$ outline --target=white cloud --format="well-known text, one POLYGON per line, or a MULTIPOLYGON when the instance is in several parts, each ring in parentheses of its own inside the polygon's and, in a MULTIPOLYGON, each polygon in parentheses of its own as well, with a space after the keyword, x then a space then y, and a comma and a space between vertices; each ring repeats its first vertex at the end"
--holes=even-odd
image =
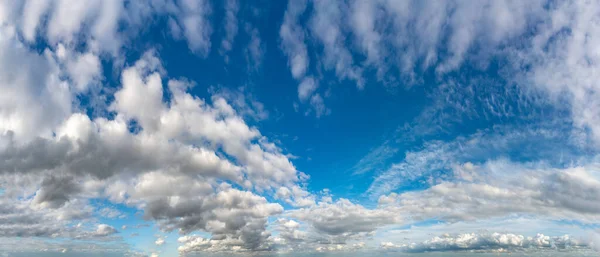
POLYGON ((311 18, 310 25, 311 32, 322 46, 324 55, 322 60, 326 69, 333 69, 339 79, 346 79, 353 80, 356 84, 358 88, 364 88, 364 83, 362 77, 362 70, 353 64, 353 56, 346 47, 346 40, 343 28, 343 15, 347 13, 348 8, 343 1, 329 1, 317 0, 313 2, 314 13, 311 18))
POLYGON ((398 149, 391 147, 388 140, 381 145, 377 147, 370 150, 370 152, 360 159, 351 169, 352 173, 356 175, 363 174, 377 169, 381 169, 386 163, 386 161, 392 157, 397 153, 398 149))
POLYGON ((238 22, 237 17, 239 9, 239 3, 235 0, 227 0, 225 4, 225 36, 221 42, 221 47, 220 51, 222 55, 228 53, 233 48, 234 40, 238 32, 238 22))
POLYGON ((487 251, 508 252, 544 249, 579 249, 577 248, 587 249, 587 244, 571 237, 567 235, 556 237, 552 237, 541 234, 534 236, 526 236, 508 233, 468 233, 466 234, 454 234, 456 235, 445 234, 441 236, 437 236, 422 242, 397 245, 391 242, 382 243, 381 247, 388 249, 396 248, 401 251, 414 252, 474 251, 487 251))
POLYGON ((513 158, 515 149, 519 149, 519 158, 526 159, 530 161, 544 161, 551 166, 562 167, 593 162, 581 152, 588 146, 580 144, 578 139, 571 137, 565 137, 564 131, 568 131, 568 127, 556 122, 538 123, 517 127, 509 125, 500 125, 490 129, 481 130, 468 136, 460 136, 452 140, 447 141, 433 140, 427 141, 419 148, 405 152, 403 160, 397 163, 391 164, 389 168, 377 174, 367 192, 375 198, 411 184, 416 184, 426 187, 437 184, 441 181, 452 179, 453 175, 450 171, 466 163, 482 163, 488 160, 513 158))
MULTIPOLYGON (((283 208, 254 193, 272 190, 283 186, 294 188, 305 176, 298 172, 280 148, 270 142, 255 128, 248 126, 236 110, 222 97, 214 96, 210 104, 185 92, 192 85, 186 82, 170 80, 167 87, 172 96, 169 106, 163 102, 162 70, 159 59, 149 52, 139 61, 122 72, 122 87, 114 94, 115 99, 110 108, 116 113, 115 119, 99 118, 92 120, 86 115, 75 112, 50 129, 56 134, 26 142, 14 137, 20 130, 2 135, 0 156, 3 161, 2 170, 13 176, 20 177, 30 174, 38 176, 35 181, 26 183, 28 191, 16 187, 1 194, 22 205, 15 195, 33 196, 32 207, 53 213, 66 222, 50 226, 45 224, 37 229, 29 228, 26 236, 37 235, 49 237, 57 233, 61 236, 73 236, 80 239, 112 235, 117 231, 108 225, 99 225, 96 231, 75 235, 62 231, 68 221, 84 218, 91 213, 76 213, 76 206, 88 208, 87 198, 106 198, 115 203, 121 203, 142 210, 146 218, 156 221, 163 230, 179 230, 182 234, 200 230, 210 233, 210 242, 218 242, 220 246, 210 249, 228 251, 264 249, 270 235, 266 230, 267 218, 282 212, 283 208), (127 125, 135 120, 140 129, 131 133, 127 125), (219 156, 215 151, 223 151, 228 157, 219 156)), ((24 233, 13 227, 7 233, 24 233)), ((302 200, 310 195, 295 193, 302 200)))
POLYGON ((284 16, 284 21, 280 28, 279 35, 282 40, 282 48, 288 57, 292 75, 296 79, 301 79, 305 74, 308 68, 309 60, 307 49, 304 43, 305 33, 303 28, 298 24, 300 16, 305 10, 307 4, 305 0, 293 1, 288 2, 288 6, 284 16))
POLYGON ((113 228, 113 227, 106 224, 100 224, 99 226, 98 224, 97 230, 96 230, 94 235, 99 236, 106 236, 111 235, 118 232, 117 231, 117 230, 113 228))
POLYGON ((300 100, 305 100, 309 98, 317 88, 318 86, 317 82, 311 77, 307 77, 302 80, 302 81, 298 87, 298 96, 300 100))
POLYGON ((251 118, 257 121, 266 120, 269 116, 269 112, 264 106, 264 104, 257 100, 254 96, 246 87, 241 87, 236 90, 232 90, 227 88, 210 88, 209 91, 213 96, 211 97, 214 99, 223 98, 235 108, 237 113, 245 117, 251 118))
POLYGON ((182 0, 178 2, 180 6, 180 13, 177 15, 179 22, 183 29, 183 33, 187 40, 189 48, 193 51, 203 56, 206 56, 211 47, 210 38, 212 31, 208 18, 212 11, 208 1, 202 1, 182 0))
POLYGON ((381 204, 395 209, 395 213, 409 215, 419 220, 438 219, 451 222, 514 215, 530 215, 555 219, 576 220, 585 223, 593 223, 600 213, 600 209, 595 208, 600 200, 600 180, 596 166, 561 169, 548 168, 542 165, 534 166, 528 166, 502 161, 491 161, 472 170, 467 179, 458 178, 452 181, 444 181, 425 190, 391 195, 380 199, 381 204))
POLYGON ((246 60, 250 68, 256 70, 261 66, 266 50, 264 44, 261 39, 258 29, 252 26, 248 23, 246 23, 245 28, 246 33, 250 36, 250 40, 247 47, 245 51, 246 60))
POLYGON ((286 215, 307 223, 318 234, 333 242, 345 242, 347 239, 360 234, 370 233, 383 226, 401 222, 402 217, 391 211, 384 209, 369 209, 357 204, 355 204, 346 199, 339 199, 338 201, 331 203, 322 202, 317 205, 311 207, 288 211, 286 215))
POLYGON ((213 31, 209 18, 212 10, 209 1, 170 0, 156 0, 151 2, 139 1, 107 0, 92 0, 84 2, 69 0, 57 0, 41 1, 37 0, 17 1, 10 1, 2 2, 1 8, 5 11, 1 22, 13 25, 28 43, 34 43, 37 38, 52 45, 63 43, 70 46, 84 44, 94 53, 104 52, 116 57, 121 50, 123 43, 137 35, 139 29, 148 25, 155 15, 165 15, 171 17, 171 33, 177 40, 183 36, 192 51, 202 56, 206 56, 211 47, 210 37, 213 31))
POLYGON ((49 7, 51 3, 50 1, 42 0, 30 0, 32 1, 27 1, 24 5, 23 17, 22 21, 23 31, 23 35, 25 39, 31 42, 36 39, 38 27, 41 19, 49 7))
POLYGON ((593 96, 597 94, 598 80, 596 70, 600 56, 597 49, 597 43, 600 39, 600 24, 597 18, 600 8, 595 2, 560 2, 550 8, 547 13, 544 21, 535 35, 530 39, 531 46, 513 58, 514 64, 518 70, 525 66, 532 67, 522 72, 522 84, 532 84, 535 88, 547 93, 556 105, 563 105, 565 100, 570 104, 572 120, 575 126, 589 130, 597 143, 600 129, 598 117, 598 102, 593 96))
POLYGON ((24 140, 29 140, 36 136, 49 136, 53 127, 57 126, 62 120, 70 114, 71 110, 72 95, 68 84, 59 79, 60 69, 48 51, 41 55, 29 52, 15 37, 14 33, 8 27, 0 27, 0 69, 3 74, 0 79, 0 89, 4 93, 0 97, 0 130, 4 133, 9 130, 13 132, 15 137, 24 140), (42 106, 37 103, 46 103, 42 106))
POLYGON ((329 115, 332 111, 327 107, 325 106, 324 101, 320 94, 314 94, 310 99, 311 109, 305 113, 315 112, 314 113, 317 118, 318 118, 325 115, 329 115))
MULTIPOLYGON (((297 171, 286 154, 244 119, 250 117, 257 121, 269 117, 263 105, 244 92, 215 92, 206 100, 188 93, 195 83, 183 80, 169 80, 156 53, 151 51, 119 74, 121 80, 116 92, 108 92, 110 117, 92 117, 80 112, 78 97, 101 86, 103 76, 102 58, 119 58, 123 45, 157 17, 165 15, 173 38, 185 40, 190 50, 203 57, 210 54, 213 29, 211 1, 182 0, 131 1, 11 0, 0 3, 0 171, 0 234, 43 246, 36 238, 109 241, 120 236, 114 227, 96 222, 90 199, 104 199, 140 210, 147 219, 157 222, 161 229, 182 232, 180 252, 309 249, 328 251, 361 249, 382 227, 429 219, 457 222, 520 215, 592 223, 600 217, 600 180, 597 167, 575 148, 589 146, 561 130, 536 128, 526 131, 484 131, 446 143, 432 140, 422 148, 406 152, 406 158, 378 176, 367 193, 379 198, 379 208, 368 208, 345 199, 335 201, 327 194, 320 201, 303 186, 306 175, 297 171), (534 161, 523 164, 505 160, 508 151, 518 149, 525 153, 520 156, 534 161), (414 182, 428 189, 400 194, 390 192, 414 182), (40 53, 33 50, 38 42, 49 46, 40 53), (285 210, 273 198, 299 209, 285 210), (276 223, 268 223, 272 216, 279 218, 276 223), (560 158, 553 149, 561 147, 560 158)), ((378 82, 388 85, 401 81, 418 84, 424 71, 435 71, 439 80, 466 65, 483 70, 496 56, 510 64, 510 80, 525 92, 532 89, 555 105, 570 110, 571 133, 588 133, 598 140, 599 131, 596 65, 598 61, 599 7, 593 2, 483 1, 474 3, 465 1, 432 2, 362 1, 334 2, 316 1, 290 1, 279 29, 280 45, 288 60, 292 77, 298 81, 298 101, 309 106, 305 113, 320 117, 332 112, 325 104, 328 93, 318 92, 326 71, 334 71, 338 81, 349 79, 362 88, 367 72, 374 68, 378 82)), ((528 237, 510 233, 449 235, 405 247, 409 252, 453 249, 548 248, 575 245, 570 238, 528 237)), ((225 3, 225 35, 219 47, 225 53, 230 52, 238 33, 239 2, 231 0, 225 3)), ((448 93, 481 92, 443 80, 438 101, 451 101, 456 112, 468 112, 477 105, 448 93)), ((246 58, 257 68, 266 50, 258 30, 247 23, 244 29, 249 36, 246 58)), ((396 153, 384 146, 356 164, 359 173, 396 153)), ((485 110, 498 118, 513 115, 497 97, 491 92, 485 110)), ((450 105, 438 104, 420 119, 430 119, 450 105)), ((106 217, 119 217, 118 212, 105 208, 94 214, 106 217)), ((59 251, 78 248, 58 243, 49 249, 59 251)), ((397 245, 393 242, 383 244, 387 248, 397 245)))

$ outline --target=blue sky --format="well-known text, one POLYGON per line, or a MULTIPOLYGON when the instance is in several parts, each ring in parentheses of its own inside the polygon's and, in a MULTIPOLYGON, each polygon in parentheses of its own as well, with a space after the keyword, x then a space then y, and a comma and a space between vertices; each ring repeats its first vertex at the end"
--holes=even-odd
POLYGON ((362 1, 301 0, 297 1, 125 0, 70 1, 66 0, 11 0, 0 3, 0 239, 0 252, 7 256, 197 256, 245 254, 296 256, 366 256, 491 254, 495 253, 593 255, 600 245, 600 176, 599 167, 600 120, 599 81, 600 5, 595 2, 541 1, 362 1))

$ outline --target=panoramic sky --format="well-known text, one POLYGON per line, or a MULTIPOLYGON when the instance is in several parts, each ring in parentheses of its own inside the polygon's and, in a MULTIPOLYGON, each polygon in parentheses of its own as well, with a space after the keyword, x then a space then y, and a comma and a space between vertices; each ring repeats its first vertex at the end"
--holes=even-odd
POLYGON ((600 243, 600 1, 485 0, 254 0, 0 0, 0 256, 134 256, 161 257, 245 254, 299 256, 461 256, 468 253, 494 256, 499 252, 530 255, 597 256, 600 243))

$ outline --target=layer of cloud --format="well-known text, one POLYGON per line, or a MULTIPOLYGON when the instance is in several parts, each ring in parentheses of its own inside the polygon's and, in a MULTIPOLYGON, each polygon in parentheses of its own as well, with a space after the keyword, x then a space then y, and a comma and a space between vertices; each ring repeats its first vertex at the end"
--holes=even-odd
POLYGON ((594 223, 600 213, 599 209, 595 208, 600 200, 600 181, 598 176, 597 167, 578 167, 561 170, 537 165, 530 166, 501 161, 491 161, 481 166, 467 165, 456 167, 457 180, 449 181, 443 181, 423 191, 411 192, 399 194, 393 193, 389 195, 380 197, 379 201, 382 206, 395 206, 396 213, 404 213, 413 217, 418 220, 430 218, 452 221, 475 220, 483 218, 508 216, 512 214, 533 215, 557 219, 576 220, 586 223, 594 223))
POLYGON ((534 236, 527 236, 507 233, 486 233, 482 234, 470 233, 468 234, 457 234, 453 235, 447 234, 441 236, 437 236, 423 242, 397 245, 391 242, 385 242, 381 243, 381 247, 387 249, 394 249, 409 252, 434 252, 457 251, 485 251, 508 252, 537 251, 541 249, 569 249, 573 250, 578 248, 587 249, 587 244, 566 235, 558 237, 552 237, 541 234, 534 236))

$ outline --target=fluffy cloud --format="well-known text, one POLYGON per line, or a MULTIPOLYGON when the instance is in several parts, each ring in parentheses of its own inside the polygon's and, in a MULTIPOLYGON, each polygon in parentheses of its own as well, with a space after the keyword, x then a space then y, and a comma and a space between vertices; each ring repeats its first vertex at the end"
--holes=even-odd
POLYGON ((2 36, 0 40, 0 68, 2 73, 0 87, 3 93, 0 100, 0 130, 5 131, 18 131, 15 136, 23 140, 38 136, 47 136, 51 134, 51 130, 70 114, 71 110, 72 95, 68 85, 59 79, 60 69, 48 51, 41 55, 29 52, 20 42, 15 39, 14 29, 2 26, 0 30, 2 36), (38 105, 39 102, 44 102, 45 106, 38 105))
POLYGON ((158 238, 155 242, 155 245, 160 246, 162 246, 165 242, 164 238, 160 237, 162 238, 158 238))
POLYGON ((398 222, 398 216, 392 212, 384 210, 374 210, 368 209, 360 205, 353 203, 346 199, 341 199, 333 203, 320 203, 319 205, 309 208, 294 210, 289 213, 290 216, 310 223, 312 227, 318 231, 327 235, 342 235, 374 231, 377 227, 398 222))
POLYGON ((212 11, 211 5, 209 1, 204 1, 178 0, 176 4, 178 8, 174 10, 177 23, 172 23, 171 31, 176 38, 183 36, 186 40, 190 49, 194 52, 202 56, 206 56, 210 50, 211 44, 210 37, 213 31, 208 18, 212 11))
POLYGON ((79 185, 75 183, 73 177, 67 176, 58 176, 50 175, 43 180, 33 200, 33 203, 38 204, 43 204, 43 205, 55 208, 64 205, 70 198, 70 196, 80 191, 79 185))
POLYGON ((287 211, 284 215, 293 219, 280 219, 277 224, 279 235, 274 240, 280 249, 293 249, 301 251, 308 249, 320 251, 345 251, 356 250, 364 247, 363 240, 372 236, 376 230, 386 225, 397 224, 401 222, 401 217, 395 213, 386 209, 368 209, 359 204, 355 204, 346 199, 340 199, 335 202, 321 202, 318 204, 310 207, 294 210, 287 211))
POLYGON ((163 102, 162 70, 158 58, 151 51, 133 66, 122 71, 122 87, 114 95, 114 100, 108 109, 116 113, 115 119, 99 118, 92 120, 86 115, 77 112, 64 117, 50 130, 53 136, 38 132, 39 137, 32 137, 28 140, 20 139, 24 131, 16 129, 6 130, 2 136, 2 171, 7 177, 40 176, 24 184, 28 190, 12 187, 1 195, 5 200, 23 207, 19 218, 39 220, 32 208, 50 213, 38 227, 19 223, 23 230, 13 225, 3 230, 9 236, 70 237, 80 239, 112 235, 117 231, 108 225, 99 225, 96 231, 77 234, 66 228, 69 221, 83 219, 92 212, 77 214, 74 208, 89 209, 87 201, 91 197, 107 198, 114 203, 122 203, 142 210, 146 218, 154 220, 165 230, 176 230, 185 234, 195 231, 210 232, 210 241, 219 243, 218 250, 236 251, 262 249, 270 235, 266 230, 267 218, 282 212, 284 208, 253 192, 258 191, 271 191, 284 187, 293 187, 306 176, 298 172, 285 155, 254 128, 248 126, 231 105, 221 97, 215 97, 208 103, 187 93, 190 83, 172 80, 168 82, 168 89, 172 97, 169 104, 163 102), (24 195, 33 199, 23 202, 15 195, 24 195), (60 217, 64 222, 48 223, 55 216, 60 217), (223 151, 228 157, 219 156, 215 151, 223 151))

